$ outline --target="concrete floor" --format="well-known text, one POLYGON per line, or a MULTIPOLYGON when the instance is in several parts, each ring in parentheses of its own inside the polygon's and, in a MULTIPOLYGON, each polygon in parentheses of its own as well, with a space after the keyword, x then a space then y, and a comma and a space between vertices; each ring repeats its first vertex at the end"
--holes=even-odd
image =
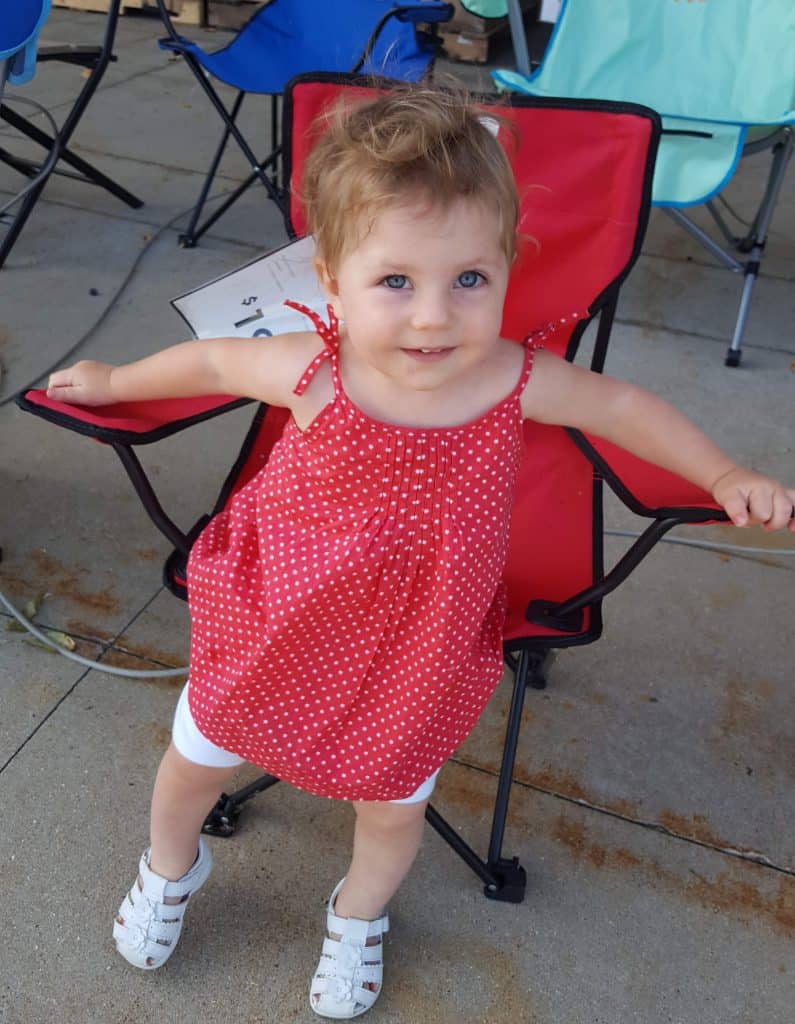
MULTIPOLYGON (((766 550, 742 557, 662 544, 605 604, 605 636, 599 644, 560 653, 550 670, 548 691, 528 693, 505 849, 528 869, 528 896, 517 906, 486 901, 479 882, 430 830, 413 873, 393 902, 385 992, 370 1016, 373 1021, 448 1024, 790 1024, 795 996, 795 846, 792 607, 795 596, 795 538, 711 527, 696 536, 766 550)), ((0 613, 0 795, 7 814, 0 835, 0 1022, 10 1024, 223 1020, 231 1024, 314 1019, 306 1001, 319 946, 325 898, 346 867, 352 818, 349 808, 280 786, 249 803, 236 838, 211 841, 217 867, 211 881, 193 901, 180 951, 160 973, 136 972, 114 953, 111 920, 146 840, 148 799, 157 759, 166 746, 177 683, 122 679, 86 669, 30 645, 0 613)), ((0 276, 0 495, 0 587, 19 605, 46 592, 38 621, 71 634, 82 654, 127 667, 180 666, 187 658, 188 622, 184 607, 160 587, 160 565, 169 548, 147 521, 112 452, 22 413, 9 400, 80 343, 79 354, 115 361, 141 356, 184 335, 168 299, 241 264, 285 239, 279 216, 253 192, 195 250, 181 250, 175 241, 219 131, 187 70, 157 49, 158 21, 126 16, 119 24, 117 55, 74 140, 77 149, 146 200, 136 212, 96 189, 54 177, 0 276)), ((662 215, 654 214, 641 258, 624 289, 607 368, 672 398, 739 459, 794 481, 795 375, 795 176, 790 168, 750 318, 742 369, 722 366, 739 294, 739 279, 718 268, 662 215)), ((211 504, 248 419, 245 410, 143 452, 167 510, 188 525, 211 504)), ((477 728, 441 774, 435 802, 479 851, 485 846, 510 685, 501 686, 477 728)), ((60 114, 82 80, 76 68, 50 66, 24 92, 60 114)), ((56 9, 47 34, 76 40, 95 39, 103 18, 56 9)), ((762 174, 763 157, 745 165, 727 194, 744 215, 762 174)), ((609 501, 609 526, 633 529, 633 518, 609 501)), ((449 64, 471 84, 487 85, 483 69, 449 64)), ((223 188, 233 184, 243 165, 233 159, 224 167, 223 188)), ((263 108, 251 103, 245 119, 255 136, 263 108)), ((610 537, 607 555, 618 557, 627 541, 610 537)), ((11 191, 12 178, 2 171, 0 190, 11 191)))

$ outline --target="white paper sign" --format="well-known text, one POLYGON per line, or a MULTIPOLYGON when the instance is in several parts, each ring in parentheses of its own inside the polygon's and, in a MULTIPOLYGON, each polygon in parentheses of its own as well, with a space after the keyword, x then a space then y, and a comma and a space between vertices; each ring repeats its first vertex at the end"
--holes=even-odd
POLYGON ((259 337, 311 329, 306 317, 283 304, 286 299, 300 302, 326 318, 326 302, 313 268, 314 242, 310 235, 284 246, 242 267, 172 300, 172 305, 181 314, 196 338, 225 337, 259 337))

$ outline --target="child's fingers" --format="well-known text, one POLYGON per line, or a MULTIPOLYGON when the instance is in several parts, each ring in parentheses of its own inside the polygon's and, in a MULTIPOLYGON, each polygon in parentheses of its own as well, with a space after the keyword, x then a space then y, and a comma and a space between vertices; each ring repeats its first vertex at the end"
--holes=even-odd
POLYGON ((54 385, 51 382, 46 391, 47 397, 57 400, 67 402, 77 400, 82 390, 80 387, 68 384, 54 385))
POLYGON ((774 528, 781 529, 789 529, 795 532, 795 489, 784 488, 780 493, 780 505, 778 525, 774 528))
POLYGON ((773 510, 770 518, 765 525, 768 530, 778 530, 786 528, 792 515, 793 508, 793 504, 787 493, 784 489, 778 489, 773 496, 773 510))
POLYGON ((724 498, 722 503, 725 511, 734 525, 739 527, 749 525, 749 511, 746 497, 740 491, 736 491, 724 498))
POLYGON ((756 525, 769 524, 774 514, 774 491, 767 487, 756 487, 751 489, 748 498, 749 524, 756 525))
POLYGON ((61 370, 51 374, 48 380, 47 389, 48 396, 52 392, 62 392, 67 389, 71 388, 74 384, 74 374, 69 370, 61 370))
POLYGON ((787 527, 793 514, 793 493, 779 485, 775 485, 751 492, 749 499, 750 522, 760 524, 768 531, 776 531, 787 527))
POLYGON ((69 369, 55 371, 50 375, 48 381, 48 391, 52 388, 60 387, 71 383, 72 379, 72 371, 69 369))

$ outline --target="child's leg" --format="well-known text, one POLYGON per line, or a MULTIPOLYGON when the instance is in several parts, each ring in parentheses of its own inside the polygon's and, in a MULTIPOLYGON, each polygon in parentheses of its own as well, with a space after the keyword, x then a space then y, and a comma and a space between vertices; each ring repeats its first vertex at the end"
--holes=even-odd
POLYGON ((372 920, 381 914, 412 865, 421 844, 427 799, 415 803, 365 802, 354 802, 357 817, 354 838, 353 857, 343 885, 336 899, 336 912, 338 916, 372 920))
POLYGON ((384 802, 358 802, 354 804, 357 816, 352 861, 341 887, 332 894, 327 918, 328 938, 324 941, 322 955, 310 987, 310 1004, 315 1013, 325 1017, 350 1018, 365 1012, 380 994, 383 964, 382 955, 382 933, 388 929, 388 920, 384 915, 386 905, 407 873, 417 854, 421 840, 427 799, 404 803, 384 802))
POLYGON ((135 967, 152 970, 162 965, 173 952, 181 933, 184 915, 189 898, 206 880, 213 865, 209 849, 200 838, 201 825, 227 782, 242 762, 240 758, 216 746, 202 736, 190 716, 186 687, 180 698, 175 715, 172 741, 160 764, 153 793, 150 822, 151 846, 142 855, 136 880, 124 899, 114 922, 113 934, 118 952, 135 967))
POLYGON ((166 879, 176 881, 188 871, 196 859, 198 842, 205 817, 216 803, 227 782, 238 769, 238 764, 231 767, 210 767, 195 763, 182 756, 172 742, 163 757, 156 778, 152 799, 150 819, 151 850, 149 863, 152 870, 166 879))

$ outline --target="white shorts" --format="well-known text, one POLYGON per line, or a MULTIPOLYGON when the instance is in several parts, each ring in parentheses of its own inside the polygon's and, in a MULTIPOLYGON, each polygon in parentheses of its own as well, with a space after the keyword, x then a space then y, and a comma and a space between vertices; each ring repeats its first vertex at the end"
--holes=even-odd
MULTIPOLYGON (((175 713, 172 729, 172 740, 177 751, 188 760, 205 767, 233 768, 244 764, 244 759, 219 747, 207 739, 199 730, 191 714, 188 701, 188 682, 182 689, 175 713)), ((415 792, 406 798, 389 801, 398 804, 415 803, 429 798, 433 791, 439 769, 419 786, 415 792)))

